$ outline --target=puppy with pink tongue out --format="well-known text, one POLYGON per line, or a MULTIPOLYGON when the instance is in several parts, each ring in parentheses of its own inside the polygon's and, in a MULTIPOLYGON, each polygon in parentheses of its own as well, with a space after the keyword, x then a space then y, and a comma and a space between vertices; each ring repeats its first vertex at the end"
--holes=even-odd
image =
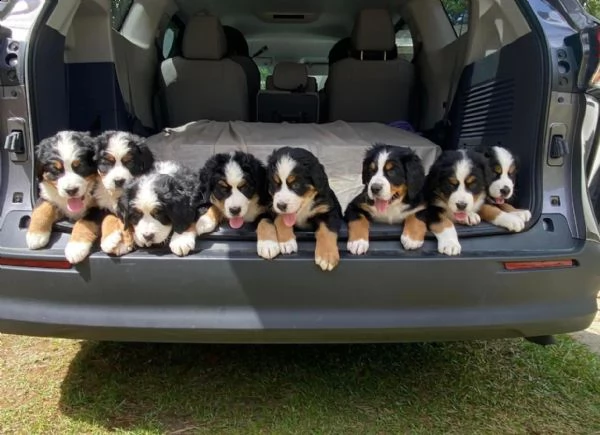
POLYGON ((342 219, 342 213, 340 205, 330 186, 323 166, 311 152, 301 148, 284 147, 274 151, 269 158, 267 164, 269 192, 272 198, 272 207, 277 216, 274 221, 280 252, 284 254, 292 254, 298 250, 294 228, 314 231, 316 239, 315 254, 315 262, 323 271, 332 271, 338 264, 340 259, 337 241, 342 219))
POLYGON ((215 155, 208 160, 200 172, 200 183, 204 191, 204 197, 209 199, 211 204, 207 211, 201 215, 196 224, 196 231, 198 235, 206 234, 215 230, 219 224, 226 222, 231 229, 239 230, 247 223, 257 222, 257 254, 266 259, 271 259, 277 256, 280 252, 275 229, 269 215, 269 206, 270 200, 267 189, 266 176, 266 169, 263 163, 251 154, 239 151, 229 153, 220 153, 215 155))
POLYGON ((62 131, 41 141, 36 148, 37 175, 40 179, 39 189, 40 199, 32 214, 26 237, 27 246, 31 249, 39 249, 45 247, 49 242, 53 225, 56 221, 66 218, 74 222, 72 233, 65 249, 65 257, 72 264, 81 262, 89 255, 92 246, 99 234, 99 214, 93 193, 97 183, 97 168, 94 158, 95 152, 93 140, 87 132, 62 131))

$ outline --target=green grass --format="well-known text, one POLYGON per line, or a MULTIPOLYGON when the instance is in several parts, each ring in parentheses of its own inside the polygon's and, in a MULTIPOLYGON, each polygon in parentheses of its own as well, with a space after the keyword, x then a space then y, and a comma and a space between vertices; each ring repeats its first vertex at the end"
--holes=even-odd
POLYGON ((156 433, 299 433, 303 434, 458 433, 596 433, 600 431, 600 359, 569 338, 561 338, 557 346, 544 348, 518 340, 441 344, 300 346, 249 346, 126 344, 82 342, 0 335, 0 433, 98 433, 115 432, 156 433))

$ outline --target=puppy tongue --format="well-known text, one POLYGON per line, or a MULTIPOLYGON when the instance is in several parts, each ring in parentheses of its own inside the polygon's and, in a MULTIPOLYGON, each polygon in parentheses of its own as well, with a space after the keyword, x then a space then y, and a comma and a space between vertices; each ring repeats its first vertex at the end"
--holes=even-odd
POLYGON ((389 204, 388 201, 379 199, 376 199, 375 202, 375 206, 378 212, 382 213, 386 211, 389 204))
POLYGON ((503 204, 505 203, 505 199, 503 198, 496 198, 495 200, 496 204, 503 204))
POLYGON ((455 212, 454 215, 455 219, 460 222, 465 221, 467 218, 467 213, 465 212, 455 212))
POLYGON ((289 227, 293 227, 295 225, 296 219, 296 213, 285 213, 287 214, 283 214, 282 217, 284 224, 289 227))
POLYGON ((234 229, 238 229, 242 227, 244 223, 244 221, 243 217, 234 217, 229 219, 229 223, 230 227, 234 229))
POLYGON ((80 198, 69 198, 67 201, 67 209, 71 212, 75 213, 79 212, 83 209, 84 205, 82 199, 80 198))

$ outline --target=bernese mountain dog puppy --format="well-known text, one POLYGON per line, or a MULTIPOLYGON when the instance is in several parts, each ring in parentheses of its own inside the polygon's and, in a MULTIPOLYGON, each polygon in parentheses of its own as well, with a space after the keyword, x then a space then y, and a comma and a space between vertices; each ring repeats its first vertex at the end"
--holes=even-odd
POLYGON ((64 217, 74 222, 72 233, 65 249, 65 257, 72 264, 81 262, 89 255, 91 248, 98 236, 100 216, 93 193, 97 183, 97 167, 94 158, 95 154, 94 141, 87 132, 62 131, 41 141, 35 150, 37 175, 39 180, 40 199, 33 211, 26 236, 27 246, 31 249, 41 249, 49 243, 53 224, 64 217))
POLYGON ((487 189, 487 201, 481 208, 479 214, 483 220, 497 226, 499 226, 515 232, 519 232, 523 230, 526 224, 531 218, 531 212, 528 210, 514 208, 509 202, 514 196, 518 164, 517 158, 508 149, 498 146, 493 146, 477 150, 482 153, 487 160, 491 175, 487 189))
POLYGON ((458 255, 462 251, 454 223, 466 225, 475 225, 480 223, 481 219, 478 213, 485 201, 488 182, 491 177, 488 164, 483 155, 477 152, 468 150, 451 150, 443 152, 439 158, 435 161, 426 178, 424 193, 428 204, 427 209, 422 213, 429 228, 436 237, 438 242, 438 251, 443 254, 450 255, 458 255))
POLYGON ((269 214, 270 197, 268 191, 266 167, 259 159, 248 153, 239 151, 228 153, 220 153, 215 155, 208 160, 200 171, 200 183, 204 191, 203 197, 209 198, 211 205, 207 212, 198 219, 196 226, 197 235, 213 232, 221 222, 227 221, 230 227, 234 229, 239 229, 247 222, 258 222, 257 229, 257 254, 266 259, 271 259, 279 255, 280 251, 275 228, 269 214))
POLYGON ((153 154, 145 144, 145 139, 132 133, 121 131, 107 131, 95 138, 96 152, 95 158, 98 166, 98 172, 100 180, 94 192, 98 206, 108 212, 102 220, 101 233, 101 249, 106 253, 116 255, 123 255, 133 250, 134 246, 133 234, 125 229, 124 224, 116 214, 118 201, 122 194, 125 184, 134 178, 152 171, 154 160, 153 154))
POLYGON ((315 262, 323 271, 331 271, 336 267, 340 259, 337 241, 342 221, 342 212, 339 202, 330 186, 324 167, 311 152, 301 148, 284 147, 274 151, 268 158, 267 173, 269 190, 272 200, 272 207, 277 216, 274 221, 281 253, 290 254, 298 251, 294 228, 315 230, 316 239, 315 262))
POLYGON ((423 244, 426 232, 426 223, 417 217, 416 213, 426 208, 422 191, 425 183, 425 173, 422 161, 410 148, 381 144, 375 144, 366 151, 363 161, 362 173, 363 191, 350 202, 345 212, 345 218, 348 225, 348 241, 347 248, 350 253, 357 255, 365 254, 369 246, 369 227, 371 222, 385 223, 394 225, 404 223, 404 229, 400 240, 406 250, 419 249, 423 244))
POLYGON ((124 191, 118 202, 117 212, 127 228, 133 231, 133 237, 136 245, 140 247, 148 247, 165 243, 170 236, 169 246, 171 251, 178 256, 186 256, 195 246, 196 229, 195 225, 203 200, 196 172, 176 162, 169 161, 155 162, 153 171, 138 178, 133 179, 125 185, 124 191))

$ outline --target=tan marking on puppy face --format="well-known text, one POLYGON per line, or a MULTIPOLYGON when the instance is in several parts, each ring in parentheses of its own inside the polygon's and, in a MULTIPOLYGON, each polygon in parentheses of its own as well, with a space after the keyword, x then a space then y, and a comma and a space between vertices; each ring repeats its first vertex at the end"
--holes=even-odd
POLYGON ((511 177, 516 171, 516 167, 513 163, 509 168, 508 171, 508 173, 511 177))
POLYGON ((369 232, 370 224, 368 220, 364 215, 360 215, 359 219, 352 221, 348 222, 348 237, 349 241, 364 240, 369 240, 369 232))
POLYGON ((471 184, 476 181, 476 177, 474 175, 470 175, 465 179, 465 183, 467 186, 471 184))
POLYGON ((50 232, 55 221, 59 219, 60 213, 56 207, 47 201, 43 201, 33 210, 28 230, 31 233, 46 233, 50 232))
MULTIPOLYGON (((220 213, 220 214, 224 214, 225 207, 224 202, 224 201, 219 200, 213 195, 211 195, 210 200, 211 203, 217 208, 220 213)), ((221 216, 219 216, 219 220, 216 222, 220 222, 221 216)), ((212 206, 210 210, 209 208, 209 213, 212 208, 212 206)))
POLYGON ((52 175, 50 173, 46 172, 44 172, 43 175, 43 182, 44 182, 54 187, 55 188, 57 188, 57 179, 52 179, 52 175))
POLYGON ((390 189, 392 194, 392 198, 396 197, 395 200, 402 200, 405 196, 407 192, 408 188, 407 188, 406 184, 403 184, 398 186, 394 185, 390 185, 390 189))
POLYGON ((62 162, 58 160, 55 160, 53 163, 53 165, 56 169, 58 171, 62 171, 64 170, 64 166, 62 162))
POLYGON ((438 234, 449 228, 455 227, 454 226, 453 222, 446 217, 444 216, 439 217, 441 218, 440 222, 435 223, 430 225, 430 229, 434 234, 438 234))
POLYGON ((426 223, 419 219, 413 214, 408 216, 405 221, 404 226, 403 235, 409 237, 413 241, 423 241, 427 230, 426 223))
POLYGON ((294 175, 289 175, 286 179, 286 183, 289 185, 291 185, 296 180, 296 176, 294 175))
POLYGON ((130 162, 133 158, 132 154, 131 153, 127 153, 121 158, 121 162, 124 164, 126 164, 130 162))
POLYGON ((277 215, 274 221, 275 226, 277 234, 277 239, 280 243, 284 243, 296 238, 293 229, 293 227, 289 227, 284 224, 283 219, 281 215, 277 215))

